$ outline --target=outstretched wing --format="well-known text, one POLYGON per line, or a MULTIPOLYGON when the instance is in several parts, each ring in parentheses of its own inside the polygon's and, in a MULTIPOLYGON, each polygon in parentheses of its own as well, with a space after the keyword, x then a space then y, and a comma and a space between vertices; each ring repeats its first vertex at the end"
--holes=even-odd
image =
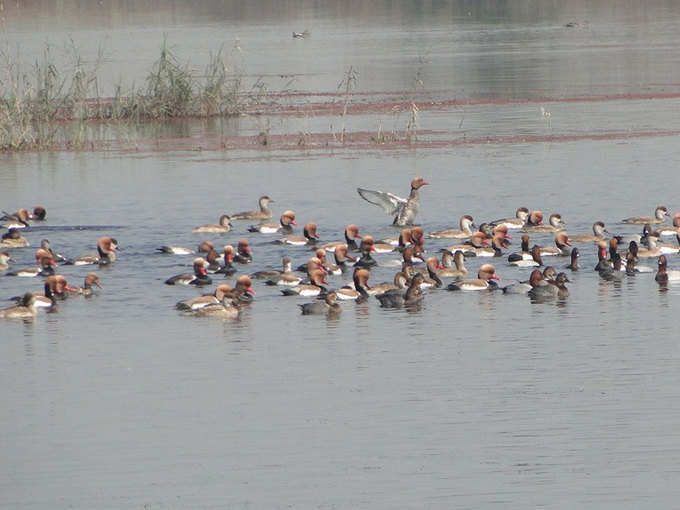
POLYGON ((407 200, 388 192, 377 191, 357 188, 358 193, 362 198, 371 203, 380 206, 388 215, 396 215, 401 208, 407 203, 407 200))

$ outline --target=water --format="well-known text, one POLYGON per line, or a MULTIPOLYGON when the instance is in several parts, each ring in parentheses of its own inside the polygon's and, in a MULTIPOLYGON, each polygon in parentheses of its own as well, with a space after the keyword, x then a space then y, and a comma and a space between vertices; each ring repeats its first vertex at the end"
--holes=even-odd
MULTIPOLYGON (((521 296, 428 292, 421 310, 381 310, 374 298, 365 304, 344 303, 339 320, 299 316, 295 300, 256 282, 256 304, 233 323, 179 316, 173 304, 201 291, 162 285, 167 277, 187 270, 191 257, 170 257, 153 253, 163 243, 193 247, 205 237, 190 233, 193 226, 216 221, 220 213, 253 208, 259 194, 275 198, 275 214, 291 207, 300 223, 317 221, 322 240, 339 239, 350 221, 377 238, 395 234, 388 217, 356 196, 355 187, 381 188, 403 195, 416 172, 427 178, 419 219, 428 231, 457 225, 460 214, 472 214, 478 222, 512 215, 519 205, 563 214, 569 233, 588 233, 594 220, 603 220, 610 231, 628 233, 638 228, 617 223, 624 216, 650 214, 659 203, 677 212, 678 98, 604 100, 601 95, 677 93, 677 8, 660 3, 618 10, 606 3, 505 11, 497 3, 440 5, 356 4, 344 14, 327 5, 305 4, 283 12, 261 8, 218 17, 232 5, 214 2, 195 10, 176 2, 158 12, 119 5, 82 9, 87 29, 70 13, 49 30, 47 17, 6 5, 7 34, 13 42, 39 31, 52 40, 83 39, 99 28, 132 74, 153 60, 161 32, 171 32, 179 49, 212 49, 206 33, 238 31, 250 67, 275 73, 310 71, 297 85, 306 92, 335 91, 345 64, 358 66, 360 91, 376 94, 375 104, 394 90, 410 97, 416 47, 430 51, 425 97, 497 100, 483 104, 420 109, 420 129, 437 131, 412 144, 321 147, 255 146, 230 150, 185 150, 221 131, 219 126, 197 122, 171 124, 156 148, 3 155, 0 165, 0 205, 8 210, 41 204, 48 208, 48 229, 26 233, 33 248, 13 251, 17 268, 32 264, 34 247, 46 236, 57 250, 72 256, 94 251, 98 236, 112 234, 124 249, 114 266, 96 269, 105 288, 93 299, 74 298, 30 323, 4 321, 0 330, 1 507, 14 508, 281 508, 527 508, 611 508, 670 507, 677 498, 678 414, 677 320, 680 286, 662 292, 649 274, 606 283, 594 272, 595 249, 580 244, 582 271, 570 275, 570 297, 563 303, 532 304, 521 296), (290 30, 311 29, 309 41, 288 41, 290 30), (122 51, 133 33, 140 49, 134 57, 122 51), (572 19, 589 25, 572 31, 561 26, 572 19), (77 225, 117 227, 98 230, 70 230, 77 225), (600 98, 593 101, 555 101, 574 96, 600 98), (457 40, 474 43, 474 51, 452 44, 457 40), (552 112, 550 127, 539 106, 552 112)), ((271 245, 272 237, 247 234, 244 220, 229 235, 208 237, 224 245, 248 237, 256 259, 247 272, 278 265, 285 252, 299 265, 309 256, 308 250, 271 245)), ((276 133, 294 133, 306 122, 313 133, 323 133, 333 115, 285 118, 271 116, 276 133)), ((348 131, 374 130, 378 120, 392 121, 391 115, 367 112, 347 118, 348 131)), ((0 289, 7 298, 42 284, 30 279, 1 278, 0 289)), ((392 280, 394 255, 381 255, 369 283, 392 280)), ((529 270, 508 267, 503 259, 493 261, 504 284, 528 276, 529 270)), ((229 136, 246 137, 259 132, 256 119, 230 123, 229 136)), ((78 286, 90 268, 63 266, 59 271, 78 286)), ((452 242, 426 240, 428 253, 452 242)), ((549 244, 551 235, 532 235, 532 241, 549 244)), ((472 274, 486 259, 465 262, 472 274)), ((545 258, 559 267, 568 261, 545 258)))

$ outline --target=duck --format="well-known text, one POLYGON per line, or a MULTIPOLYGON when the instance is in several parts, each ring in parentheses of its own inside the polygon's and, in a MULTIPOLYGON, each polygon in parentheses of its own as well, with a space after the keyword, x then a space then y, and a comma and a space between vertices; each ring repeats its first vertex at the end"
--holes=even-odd
POLYGON ((239 307, 234 305, 232 299, 227 296, 224 296, 221 302, 217 303, 209 304, 205 306, 185 312, 185 313, 194 317, 209 317, 227 320, 232 320, 238 318, 240 311, 239 307))
POLYGON ((493 290, 497 288, 497 284, 494 280, 499 280, 499 277, 496 275, 494 266, 490 264, 483 264, 478 271, 478 278, 476 279, 459 280, 448 285, 447 290, 454 291, 462 290, 463 291, 470 291, 493 290))
POLYGON ((542 211, 538 210, 533 210, 528 214, 526 222, 523 228, 525 230, 532 227, 543 225, 543 215, 542 211))
POLYGON ((531 273, 529 281, 532 288, 526 293, 534 300, 557 298, 559 293, 559 288, 555 285, 550 284, 545 278, 543 274, 537 268, 531 273))
POLYGON ((411 228, 403 228, 400 233, 398 237, 390 237, 382 239, 380 243, 388 244, 396 248, 400 251, 406 246, 412 243, 411 228))
POLYGON ((509 261, 509 265, 513 265, 519 267, 533 267, 542 266, 543 264, 541 256, 541 249, 539 245, 534 245, 531 250, 532 259, 530 260, 521 259, 509 261))
POLYGON ((73 294, 81 295, 86 296, 92 296, 94 292, 93 286, 96 286, 101 289, 104 287, 100 284, 100 279, 98 275, 94 273, 90 273, 85 276, 84 280, 83 287, 71 287, 69 286, 66 290, 73 294))
POLYGON ((596 221, 592 227, 593 234, 581 234, 569 237, 571 242, 596 242, 604 239, 609 232, 606 230, 604 222, 600 221, 596 221))
POLYGON ((34 207, 32 217, 33 221, 45 221, 46 219, 46 209, 42 206, 39 205, 34 207))
POLYGON ((667 259, 665 255, 661 255, 658 259, 658 271, 654 279, 661 284, 669 282, 680 281, 680 270, 667 270, 667 259))
POLYGON ((5 228, 24 228, 29 226, 29 220, 34 219, 30 212, 26 209, 23 208, 12 214, 3 211, 3 215, 0 220, 5 228))
POLYGON ((295 295, 309 297, 318 296, 327 292, 326 288, 323 286, 328 284, 324 277, 324 273, 320 269, 316 269, 310 273, 310 284, 302 284, 284 289, 281 291, 284 296, 293 296, 295 295))
POLYGON ((355 262, 354 267, 365 267, 363 268, 371 267, 377 265, 377 261, 371 257, 371 252, 375 251, 373 236, 367 235, 362 238, 360 252, 361 250, 361 256, 359 260, 355 262))
POLYGON ((383 308, 400 308, 406 306, 411 306, 422 301, 423 297, 422 286, 425 279, 421 273, 416 273, 411 280, 408 289, 404 292, 400 290, 391 290, 375 296, 383 308))
POLYGON ((660 250, 661 254, 677 254, 680 250, 680 232, 676 233, 677 244, 674 244, 659 242, 656 243, 657 248, 660 250))
POLYGON ((608 265, 611 266, 611 263, 607 259, 607 244, 603 241, 597 242, 597 250, 598 262, 594 269, 595 271, 599 271, 603 267, 608 265))
POLYGON ((167 279, 164 284, 171 285, 193 285, 200 286, 212 284, 212 279, 206 275, 206 260, 200 257, 194 259, 193 264, 194 274, 184 274, 176 275, 167 279))
POLYGON ((0 310, 0 318, 17 319, 31 319, 35 318, 37 312, 36 309, 36 300, 32 293, 25 293, 22 297, 17 305, 0 310))
POLYGON ((11 257, 8 252, 4 251, 6 252, 0 252, 0 271, 4 271, 8 269, 9 269, 10 266, 9 266, 8 262, 14 262, 14 261, 11 257))
POLYGON ((353 300, 359 303, 364 302, 368 299, 370 290, 372 291, 371 287, 369 287, 368 282, 370 275, 370 271, 367 269, 359 267, 354 269, 353 280, 354 289, 347 286, 335 290, 339 300, 353 300))
POLYGON ((494 234, 494 235, 491 241, 491 246, 483 246, 474 248, 474 252, 477 257, 499 257, 503 255, 502 248, 507 248, 508 244, 509 245, 505 235, 501 232, 494 234))
POLYGON ((202 253, 207 253, 214 249, 214 244, 210 241, 205 240, 200 243, 197 247, 197 252, 202 253))
POLYGON ((395 290, 406 290, 411 277, 411 268, 405 269, 395 274, 393 282, 386 282, 371 286, 369 295, 374 295, 381 294, 388 291, 395 290))
POLYGON ((621 223, 630 224, 660 224, 665 222, 665 218, 668 214, 668 210, 666 206, 660 205, 656 207, 654 213, 654 217, 632 217, 621 220, 621 223))
MULTIPOLYGON (((43 291, 31 293, 35 298, 35 304, 36 308, 51 309, 55 307, 57 299, 64 300, 67 296, 66 292, 75 293, 76 289, 69 286, 66 278, 62 275, 51 275, 46 278, 43 287, 43 291)), ((16 297, 11 299, 19 301, 21 297, 16 297)))
POLYGON ((248 264, 253 261, 252 252, 251 248, 249 247, 249 243, 247 239, 242 239, 238 241, 236 253, 234 256, 234 262, 242 264, 248 264))
MULTIPOLYGON (((546 225, 541 223, 541 219, 537 224, 528 224, 524 226, 524 231, 531 232, 558 232, 564 230, 566 224, 563 221, 561 215, 557 213, 554 213, 550 215, 548 224, 546 225)), ((535 211, 540 214, 540 218, 542 219, 542 213, 535 211)))
POLYGON ((329 274, 336 275, 341 275, 351 270, 351 269, 347 262, 356 262, 356 258, 348 254, 348 249, 346 245, 336 247, 334 254, 335 262, 334 266, 327 264, 325 267, 329 274))
MULTIPOLYGON (((522 295, 526 295, 533 287, 530 280, 526 281, 520 281, 506 286, 502 288, 504 294, 522 295)), ((543 277, 539 270, 534 270, 532 274, 536 280, 536 274, 542 278, 543 277)))
POLYGON ((52 249, 51 244, 49 240, 45 238, 41 240, 40 248, 44 250, 49 253, 49 254, 55 261, 60 262, 66 262, 67 259, 61 254, 56 252, 52 249))
POLYGON ((660 235, 664 236, 677 235, 680 231, 680 213, 676 213, 673 217, 672 222, 672 226, 664 226, 660 227, 659 231, 660 235))
POLYGON ((480 231, 473 234, 468 241, 463 244, 459 244, 450 246, 445 249, 453 253, 457 251, 462 251, 465 256, 476 256, 477 252, 476 250, 481 248, 485 246, 490 246, 489 242, 486 238, 486 234, 480 231))
POLYGON ((196 227, 191 231, 194 233, 222 233, 222 234, 230 232, 232 227, 229 215, 224 214, 219 217, 218 224, 212 224, 204 225, 196 227))
POLYGON ((459 278, 468 274, 468 270, 465 268, 464 261, 464 255, 462 251, 458 250, 454 253, 446 249, 442 249, 441 263, 442 267, 437 273, 440 278, 459 278), (455 265, 455 270, 453 267, 452 260, 455 265))
POLYGON ((557 287, 558 291, 557 295, 558 299, 566 299, 569 295, 569 291, 567 287, 566 288, 566 283, 570 282, 566 273, 561 272, 556 275, 554 282, 548 282, 557 287))
POLYGON ((556 232, 555 239, 555 246, 541 246, 540 251, 542 256, 570 256, 571 244, 568 234, 564 231, 556 232))
POLYGON ((362 237, 359 233, 359 227, 354 224, 350 224, 346 226, 344 233, 345 241, 336 241, 324 244, 322 248, 329 252, 334 252, 337 246, 346 245, 349 251, 358 251, 359 247, 356 242, 356 239, 361 239, 362 237))
POLYGON ((639 248, 636 242, 632 240, 629 244, 628 252, 626 254, 626 272, 643 273, 651 273, 655 271, 652 267, 648 266, 641 266, 637 265, 639 248))
POLYGON ((282 270, 264 270, 253 273, 250 276, 255 279, 269 279, 277 277, 283 274, 292 273, 292 262, 289 256, 283 256, 282 259, 282 270))
POLYGON ((7 273, 5 276, 27 277, 46 276, 54 275, 54 267, 56 266, 56 262, 49 256, 42 256, 39 260, 39 266, 21 269, 7 273))
POLYGON ((610 263, 606 265, 602 265, 598 271, 601 278, 608 281, 617 280, 621 279, 622 275, 622 260, 620 254, 617 252, 613 254, 610 263))
POLYGON ((161 253, 176 255, 192 255, 196 253, 194 250, 187 248, 179 246, 169 245, 165 245, 155 249, 161 253))
POLYGON ((580 267, 578 261, 579 256, 580 258, 580 254, 578 249, 579 248, 573 247, 570 254, 570 262, 571 263, 564 267, 573 271, 578 271, 580 267))
POLYGON ((291 234, 293 230, 292 226, 297 226, 297 222, 295 220, 295 212, 288 210, 281 215, 279 224, 261 223, 257 225, 253 225, 248 228, 249 232, 268 234, 278 233, 283 234, 291 234))
POLYGON ((19 248, 26 247, 30 246, 29 241, 21 234, 20 230, 14 228, 10 228, 7 232, 3 234, 0 240, 0 248, 19 248))
POLYGON ((425 262, 425 259, 423 258, 422 251, 419 246, 407 246, 402 252, 402 268, 408 266, 412 267, 415 263, 416 258, 420 259, 421 262, 425 262))
POLYGON ((298 304, 301 310, 301 315, 327 315, 329 316, 341 314, 342 309, 338 302, 338 296, 336 291, 330 291, 325 296, 323 300, 318 300, 315 302, 310 303, 298 304))
POLYGON ((424 289, 431 288, 440 288, 443 284, 441 280, 438 275, 438 270, 444 269, 437 258, 433 256, 434 257, 429 257, 426 261, 426 268, 428 272, 428 277, 423 277, 423 281, 420 287, 424 289))
POLYGON ((252 297, 255 293, 251 286, 252 282, 245 274, 237 279, 235 290, 230 285, 226 284, 219 285, 212 294, 207 294, 179 302, 175 305, 178 310, 196 310, 209 305, 219 304, 226 297, 233 302, 244 303, 252 301, 252 297))
MULTIPOLYGON (((221 257, 215 262, 219 262, 221 258, 222 266, 215 270, 215 274, 223 274, 226 276, 230 276, 237 272, 237 269, 233 265, 234 260, 235 256, 235 251, 232 245, 225 245, 223 248, 223 253, 221 257)), ((207 253, 209 254, 213 253, 214 249, 207 253)))
MULTIPOLYGON (((640 248, 639 246, 636 255, 637 258, 646 258, 657 257, 663 254, 663 252, 660 247, 658 247, 656 242, 654 238, 649 237, 647 242, 648 248, 640 248)), ((675 251, 677 253, 677 247, 675 251)))
POLYGON ((272 218, 272 212, 269 208, 269 204, 275 202, 266 195, 262 195, 258 200, 259 210, 238 212, 230 215, 230 220, 266 220, 272 218))
POLYGON ((521 207, 516 210, 516 214, 514 218, 509 218, 501 219, 490 222, 491 226, 503 225, 510 229, 520 229, 524 227, 527 221, 529 214, 529 209, 525 207, 521 207))
POLYGON ((472 216, 466 214, 461 217, 459 223, 460 229, 449 229, 430 232, 429 237, 437 239, 446 238, 470 238, 474 232, 472 229, 477 227, 474 224, 474 220, 472 216))
POLYGON ((116 250, 119 250, 118 242, 115 238, 107 237, 101 237, 97 243, 97 255, 87 255, 78 257, 65 262, 66 265, 91 265, 96 264, 105 265, 114 262, 116 259, 116 250))
POLYGON ((282 244, 289 244, 294 246, 315 245, 320 236, 317 233, 317 227, 316 223, 310 223, 305 224, 303 231, 303 236, 297 236, 291 235, 282 237, 278 242, 282 244))
POLYGON ((519 252, 511 253, 508 257, 508 262, 512 263, 521 260, 525 260, 529 261, 533 260, 533 256, 529 247, 530 239, 529 235, 523 234, 521 238, 521 248, 519 252))
POLYGON ((302 283, 302 278, 297 275, 291 271, 287 272, 283 272, 278 275, 270 277, 269 279, 265 281, 265 284, 271 286, 287 286, 291 287, 296 286, 302 283))
POLYGON ((416 217, 419 210, 419 190, 422 186, 430 184, 421 176, 414 178, 411 182, 411 190, 408 198, 402 198, 388 192, 374 191, 361 188, 357 188, 357 191, 362 198, 370 203, 380 206, 388 215, 393 216, 393 225, 402 227, 412 225, 416 217))

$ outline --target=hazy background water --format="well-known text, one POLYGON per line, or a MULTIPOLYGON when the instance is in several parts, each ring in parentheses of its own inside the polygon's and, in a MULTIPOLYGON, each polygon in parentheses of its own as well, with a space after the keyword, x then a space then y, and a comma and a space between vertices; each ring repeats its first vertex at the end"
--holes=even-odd
MULTIPOLYGON (((3 155, 0 160, 0 204, 6 211, 41 203, 48 208, 48 227, 110 226, 94 230, 37 230, 27 233, 33 248, 14 251, 17 267, 31 264, 38 240, 47 236, 57 250, 73 256, 94 251, 98 236, 112 234, 124 249, 114 266, 98 269, 104 288, 95 299, 68 299, 55 314, 41 314, 33 323, 7 322, 0 325, 0 453, 0 506, 11 508, 281 508, 527 508, 630 508, 672 506, 677 499, 679 435, 677 318, 680 287, 662 293, 650 274, 604 283, 592 270, 596 257, 591 245, 581 245, 583 271, 573 274, 567 302, 537 305, 517 296, 430 291, 420 311, 382 311, 374 300, 362 305, 345 303, 339 321, 299 316, 295 300, 258 283, 256 304, 234 323, 180 317, 173 304, 200 291, 163 285, 164 278, 187 270, 187 258, 155 255, 154 248, 167 243, 195 246, 204 237, 189 233, 194 226, 215 221, 220 213, 251 208, 261 193, 276 199, 275 213, 294 208, 299 222, 317 221, 323 240, 338 239, 350 221, 378 237, 396 234, 387 217, 355 194, 357 185, 405 194, 412 175, 422 173, 433 185, 423 188, 420 221, 427 230, 456 225, 461 214, 471 213, 478 222, 512 215, 519 205, 562 213, 571 234, 588 232, 593 221, 602 219, 614 233, 638 231, 617 223, 622 217, 650 213, 660 202, 677 212, 678 99, 563 102, 545 103, 553 115, 550 129, 535 104, 485 105, 422 113, 421 128, 443 129, 463 123, 469 137, 558 134, 553 142, 472 143, 426 150, 68 152, 3 155), (631 132, 631 138, 609 139, 612 132, 631 132), (586 134, 567 143, 560 135, 586 134)), ((334 92, 347 64, 360 71, 360 91, 411 91, 419 58, 427 58, 425 86, 445 96, 526 98, 678 92, 677 7, 673 2, 644 4, 475 2, 441 3, 374 2, 370 4, 177 2, 60 4, 5 3, 5 36, 31 54, 48 41, 107 42, 115 71, 140 81, 166 33, 181 55, 204 57, 218 43, 239 37, 250 76, 300 73, 295 88, 334 92), (311 39, 294 42, 290 31, 311 29, 311 39), (579 30, 562 27, 571 20, 589 23, 579 30)), ((305 248, 282 249, 267 237, 244 233, 250 222, 237 222, 235 232, 211 239, 232 243, 247 235, 256 257, 248 272, 277 265, 285 252, 300 264, 310 255, 305 248)), ((41 285, 37 280, 1 278, 0 289, 6 298, 41 285)), ((395 256, 382 255, 370 282, 391 280, 395 256)), ((503 260, 494 261, 504 284, 529 273, 509 266, 503 260)), ((80 284, 88 268, 62 267, 71 284, 80 284)), ((375 123, 376 117, 352 117, 350 130, 375 123)), ((427 240, 429 253, 451 243, 427 240)), ((257 129, 252 121, 243 120, 234 131, 257 129)), ((196 126, 189 122, 181 136, 193 136, 196 126)), ((473 274, 482 261, 471 259, 466 263, 473 274)), ((280 130, 295 131, 293 120, 280 130)))

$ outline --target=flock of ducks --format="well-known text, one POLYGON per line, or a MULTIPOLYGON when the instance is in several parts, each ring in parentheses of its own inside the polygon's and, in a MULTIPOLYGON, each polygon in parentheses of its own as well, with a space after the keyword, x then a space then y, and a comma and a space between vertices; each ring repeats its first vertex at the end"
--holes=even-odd
MULTIPOLYGON (((376 241, 372 235, 361 234, 357 224, 346 225, 343 240, 322 243, 315 223, 304 224, 302 235, 293 233, 297 225, 295 211, 285 210, 277 223, 272 223, 271 199, 267 196, 260 197, 257 210, 221 215, 216 224, 198 226, 192 232, 202 234, 223 234, 234 232, 233 221, 246 220, 254 222, 246 229, 248 233, 276 236, 277 244, 315 251, 305 263, 295 268, 289 255, 283 257, 281 267, 246 273, 243 269, 253 262, 253 253, 247 238, 218 248, 212 241, 203 241, 194 249, 173 245, 158 247, 157 252, 169 255, 194 255, 191 272, 171 276, 164 281, 166 285, 208 287, 218 278, 235 278, 234 286, 220 282, 212 292, 177 302, 176 307, 182 314, 198 317, 237 318, 244 307, 252 306, 254 299, 253 279, 280 289, 283 296, 316 297, 315 301, 298 305, 303 315, 338 315, 342 309, 340 301, 364 302, 374 296, 383 308, 409 307, 422 303, 425 289, 438 288, 462 292, 502 290, 506 294, 526 294, 534 300, 564 299, 569 295, 567 271, 579 271, 579 250, 571 243, 594 243, 599 260, 595 269, 604 280, 615 280, 639 273, 656 273, 655 278, 661 285, 680 280, 680 271, 669 270, 667 256, 680 251, 680 213, 674 215, 671 226, 667 224, 668 208, 657 206, 653 216, 625 218, 620 223, 643 225, 642 234, 629 236, 610 235, 602 221, 593 223, 592 234, 569 235, 560 213, 551 214, 545 224, 543 212, 520 206, 514 216, 476 225, 473 216, 464 214, 457 227, 425 233, 421 226, 412 226, 419 209, 419 189, 429 183, 418 177, 412 180, 408 199, 387 192, 358 189, 360 196, 393 216, 393 225, 404 226, 396 238, 376 241), (532 269, 528 279, 500 287, 494 264, 484 263, 479 267, 476 278, 470 276, 464 262, 471 257, 505 258, 508 265, 532 269), (371 272, 378 264, 374 254, 398 254, 400 268, 391 281, 378 284, 370 282, 371 272), (425 240, 453 240, 453 244, 438 249, 440 257, 426 256, 425 240), (563 272, 545 264, 543 257, 569 257, 563 272), (522 233, 520 251, 506 253, 513 229, 522 233), (328 289, 330 276, 351 276, 351 281, 334 289, 328 289), (532 244, 530 235, 553 235, 554 242, 546 245, 532 244), (638 264, 643 258, 656 258, 656 268, 638 264), (677 244, 660 242, 663 236, 675 236, 677 244), (442 279, 452 279, 446 287, 442 279)), ((92 295, 94 287, 103 288, 96 273, 87 273, 82 287, 73 287, 56 271, 59 265, 106 265, 114 263, 120 250, 116 238, 102 237, 97 241, 95 253, 70 259, 54 252, 48 240, 44 238, 35 253, 36 267, 12 269, 10 250, 30 246, 22 231, 33 222, 46 221, 46 210, 38 205, 32 213, 25 209, 3 216, 0 220, 7 230, 0 241, 0 269, 7 276, 44 278, 43 289, 16 297, 17 305, 0 310, 0 317, 27 319, 35 317, 38 308, 53 309, 58 301, 69 295, 92 295)))

